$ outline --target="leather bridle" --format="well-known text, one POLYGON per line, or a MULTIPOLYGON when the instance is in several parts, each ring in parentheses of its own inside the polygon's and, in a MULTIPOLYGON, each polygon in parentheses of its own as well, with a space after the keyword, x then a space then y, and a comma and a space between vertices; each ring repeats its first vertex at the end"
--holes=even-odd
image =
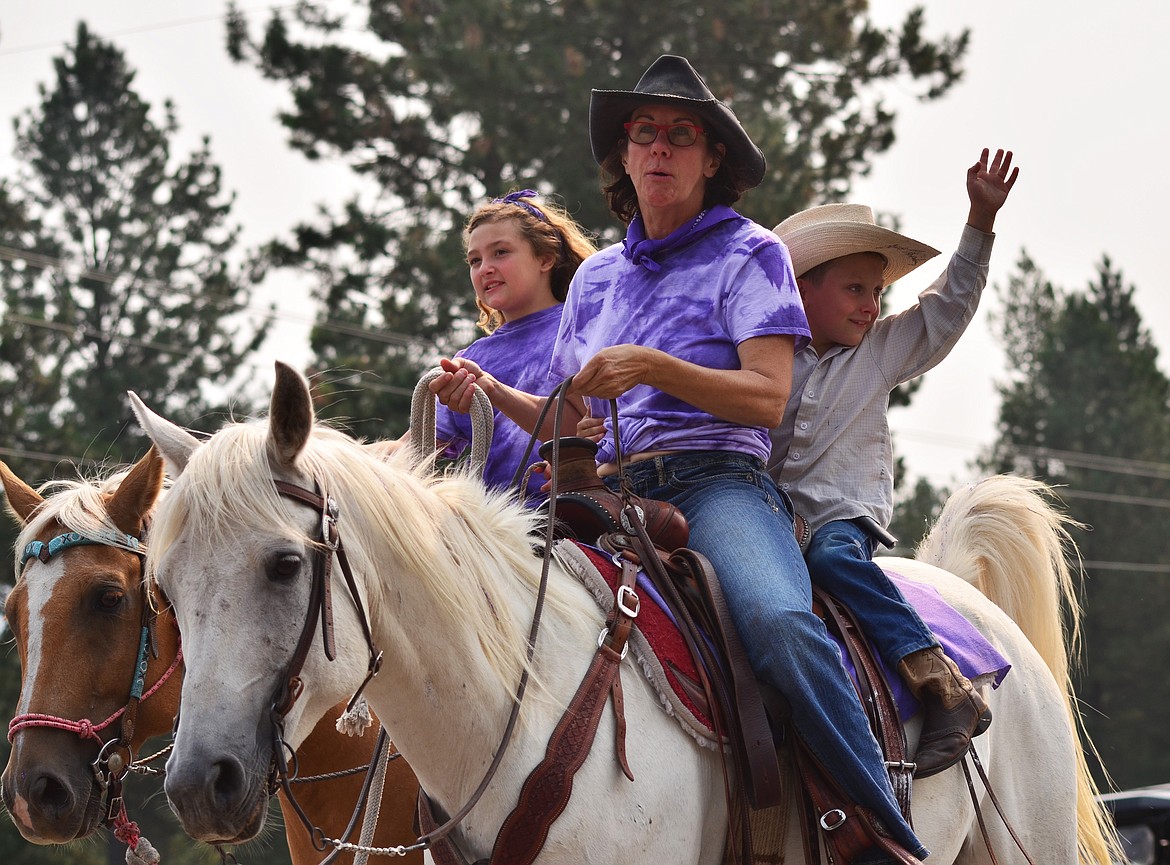
MULTIPOLYGON (((323 648, 330 661, 335 657, 330 582, 332 559, 336 556, 359 615, 370 653, 370 663, 366 678, 346 707, 352 709, 362 691, 380 668, 382 655, 374 646, 371 631, 344 549, 337 526, 340 510, 332 497, 283 481, 273 480, 280 495, 311 507, 321 515, 321 536, 314 564, 309 610, 294 654, 275 693, 270 714, 273 728, 273 764, 269 789, 281 788, 308 832, 317 850, 324 850, 332 843, 335 849, 319 865, 326 865, 348 845, 342 840, 330 839, 310 820, 296 800, 292 791, 282 734, 283 720, 304 687, 299 676, 314 636, 317 618, 321 620, 323 648)), ((521 675, 501 742, 482 780, 467 802, 444 823, 420 836, 414 844, 390 848, 387 852, 398 855, 430 848, 458 826, 486 791, 503 760, 518 720, 529 677, 528 667, 534 654, 546 595, 555 538, 555 494, 550 500, 541 576, 528 637, 525 669, 521 675)), ((555 422, 559 428, 563 414, 564 395, 572 381, 571 377, 561 383, 546 401, 541 414, 541 422, 551 406, 555 405, 555 422)), ((383 729, 367 779, 355 808, 355 816, 364 806, 385 733, 383 729)), ((555 459, 552 465, 552 489, 557 490, 558 468, 555 459)))
MULTIPOLYGON (((330 840, 314 823, 297 800, 292 788, 293 779, 285 752, 291 752, 283 738, 284 720, 303 690, 301 673, 316 633, 319 619, 323 651, 330 662, 336 658, 331 589, 333 559, 337 560, 360 622, 367 645, 369 661, 366 676, 347 704, 347 712, 353 709, 365 688, 380 669, 383 655, 375 645, 367 614, 355 581, 337 526, 341 511, 333 498, 285 481, 274 480, 275 487, 282 496, 312 508, 320 515, 320 531, 313 562, 308 612, 293 654, 274 692, 270 709, 273 754, 269 782, 270 794, 281 788, 289 803, 308 832, 317 851, 327 850, 330 840)), ((382 729, 353 817, 345 834, 349 835, 365 803, 380 754, 386 746, 386 733, 382 729)), ((321 864, 329 862, 340 850, 336 849, 321 864)))

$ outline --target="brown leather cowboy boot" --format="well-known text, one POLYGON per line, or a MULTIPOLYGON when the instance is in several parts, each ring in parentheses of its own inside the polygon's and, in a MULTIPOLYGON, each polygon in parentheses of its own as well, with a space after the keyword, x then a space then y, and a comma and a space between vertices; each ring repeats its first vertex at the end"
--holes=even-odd
POLYGON ((936 646, 912 653, 899 662, 898 671, 924 707, 923 726, 915 758, 917 766, 914 775, 919 778, 937 774, 958 762, 968 751, 973 737, 984 733, 991 721, 991 712, 984 699, 941 648, 936 646))

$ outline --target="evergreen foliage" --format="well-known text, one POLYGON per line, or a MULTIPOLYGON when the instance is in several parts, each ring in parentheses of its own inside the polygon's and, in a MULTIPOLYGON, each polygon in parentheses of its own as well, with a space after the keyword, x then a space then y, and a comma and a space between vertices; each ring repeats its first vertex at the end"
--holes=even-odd
POLYGON ((195 426, 210 407, 207 386, 224 385, 264 336, 265 326, 246 334, 231 318, 247 297, 247 286, 229 262, 238 234, 228 221, 233 197, 225 193, 207 141, 184 161, 172 157, 169 144, 178 129, 172 105, 164 105, 161 125, 151 119, 150 108, 133 90, 135 74, 118 48, 95 37, 80 23, 75 44, 54 62, 55 86, 40 88, 40 104, 16 121, 18 176, 0 188, 0 279, 4 316, 0 328, 0 421, 6 433, 4 447, 17 452, 13 467, 27 479, 48 475, 44 464, 29 467, 19 459, 23 451, 120 463, 132 461, 143 448, 139 437, 122 435, 131 417, 124 393, 129 388, 195 426))
POLYGON ((804 206, 844 196, 852 179, 894 142, 894 116, 881 99, 882 86, 894 83, 932 100, 959 79, 968 34, 932 42, 923 37, 923 12, 915 9, 896 32, 878 29, 867 20, 864 0, 815 4, 742 0, 687 4, 609 0, 578 2, 443 0, 365 0, 340 16, 308 4, 275 12, 257 37, 238 8, 229 22, 229 51, 289 90, 289 107, 281 115, 292 145, 311 158, 342 158, 367 182, 366 192, 270 246, 269 263, 312 269, 322 309, 312 344, 326 386, 325 414, 362 419, 356 430, 372 437, 400 432, 408 420, 406 393, 424 367, 468 342, 472 306, 461 242, 462 220, 480 201, 522 186, 557 195, 581 223, 606 241, 619 237, 619 227, 605 208, 587 138, 590 89, 632 89, 643 70, 663 52, 686 55, 719 97, 730 103, 769 160, 768 178, 742 202, 742 212, 769 227, 804 206), (371 371, 369 378, 350 378, 345 370, 371 371))
POLYGON ((1025 253, 1003 293, 1002 333, 1012 375, 1000 388, 1003 399, 998 422, 999 438, 983 467, 991 471, 1015 471, 1056 485, 1071 514, 1087 528, 1075 535, 1086 565, 1084 638, 1086 660, 1077 683, 1089 733, 1101 750, 1107 769, 1122 788, 1162 783, 1170 776, 1170 731, 1157 720, 1170 700, 1170 680, 1155 671, 1159 660, 1170 655, 1170 538, 1166 529, 1170 508, 1170 383, 1158 366, 1158 352, 1133 301, 1134 289, 1106 256, 1101 260, 1095 280, 1083 291, 1068 292, 1053 286, 1025 253))
MULTIPOLYGON (((230 262, 238 231, 228 223, 233 198, 224 191, 206 139, 187 159, 175 159, 169 146, 178 128, 172 105, 164 105, 160 122, 134 90, 135 74, 120 51, 79 24, 75 42, 54 63, 54 84, 40 87, 39 104, 15 121, 18 173, 0 182, 0 423, 0 456, 29 483, 93 472, 94 463, 123 464, 137 458, 146 447, 137 432, 127 433, 131 415, 124 391, 130 388, 191 426, 218 426, 208 388, 224 386, 265 335, 266 325, 249 334, 231 318, 246 299, 248 285, 230 262)), ((168 809, 157 778, 130 778, 126 790, 129 812, 171 865, 218 862, 216 851, 189 841, 168 809)), ((37 865, 124 863, 125 847, 108 833, 64 847, 37 847, 22 839, 10 820, 0 821, 0 861, 37 865)), ((0 717, 13 718, 19 690, 19 660, 9 641, 0 660, 0 717)), ((17 531, 6 515, 0 520, 0 544, 6 552, 0 567, 0 584, 12 585, 11 549, 17 531)), ((281 865, 288 862, 284 841, 267 841, 266 857, 240 856, 240 861, 281 865)))

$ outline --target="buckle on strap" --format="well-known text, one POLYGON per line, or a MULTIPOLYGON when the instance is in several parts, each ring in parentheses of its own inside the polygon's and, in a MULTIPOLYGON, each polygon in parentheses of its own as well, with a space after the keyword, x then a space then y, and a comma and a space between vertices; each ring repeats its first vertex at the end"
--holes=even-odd
POLYGON ((620 612, 632 619, 636 619, 640 610, 640 599, 633 587, 622 584, 618 589, 615 599, 615 605, 620 612))
MULTIPOLYGON (((610 635, 610 632, 608 628, 602 628, 599 634, 597 643, 599 648, 603 646, 610 635)), ((619 661, 624 660, 629 650, 629 642, 627 641, 622 643, 619 661)))
POLYGON ((340 545, 339 536, 336 526, 341 512, 333 496, 327 495, 324 500, 321 515, 321 530, 322 542, 326 549, 335 552, 340 545))
POLYGON ((844 811, 838 808, 826 812, 820 816, 818 823, 821 829, 830 832, 839 828, 846 822, 847 816, 844 811))

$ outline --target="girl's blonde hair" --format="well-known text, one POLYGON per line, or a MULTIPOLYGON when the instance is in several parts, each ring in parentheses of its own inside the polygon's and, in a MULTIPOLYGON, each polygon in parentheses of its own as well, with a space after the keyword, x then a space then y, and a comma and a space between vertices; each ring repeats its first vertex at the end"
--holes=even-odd
MULTIPOLYGON (((471 232, 482 225, 508 220, 514 220, 522 237, 528 242, 537 258, 552 257, 555 263, 550 275, 553 296, 561 303, 565 301, 570 282, 581 262, 597 250, 589 234, 561 207, 550 202, 539 200, 533 190, 521 190, 482 204, 468 218, 463 234, 465 251, 468 245, 471 232)), ((476 303, 480 313, 477 325, 489 335, 504 323, 502 313, 482 303, 477 296, 476 303)))

